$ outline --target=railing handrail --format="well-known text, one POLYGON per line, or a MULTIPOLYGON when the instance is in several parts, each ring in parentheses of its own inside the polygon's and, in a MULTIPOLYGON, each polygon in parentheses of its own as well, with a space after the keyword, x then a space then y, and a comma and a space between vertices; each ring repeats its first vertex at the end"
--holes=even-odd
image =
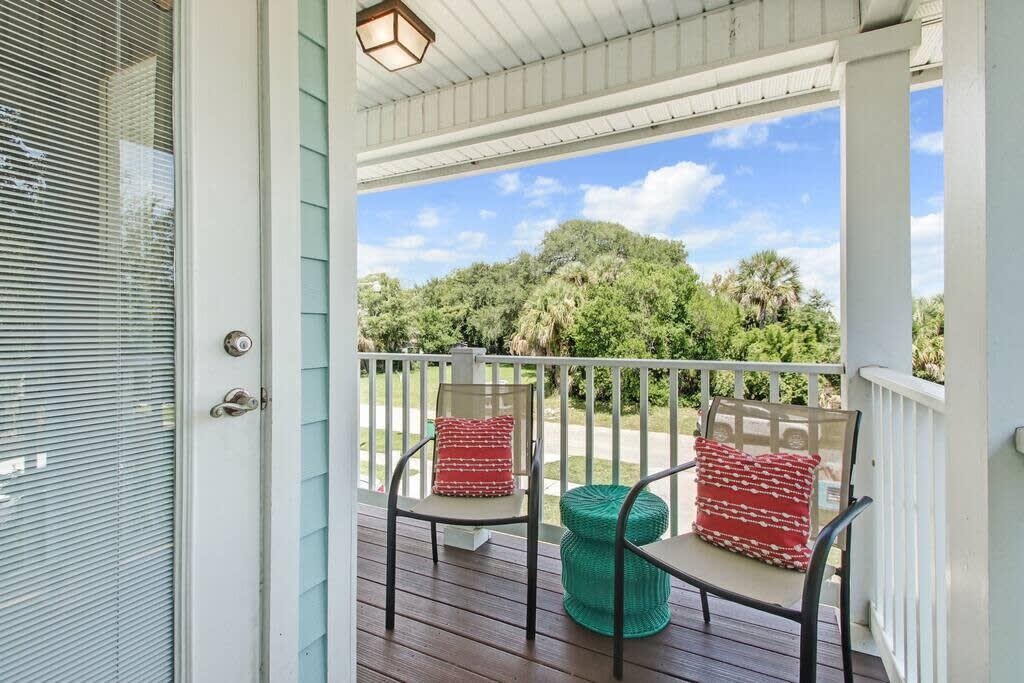
MULTIPOLYGON (((558 366, 564 365, 579 366, 691 370, 728 371, 739 369, 749 372, 790 373, 827 375, 844 374, 845 369, 843 364, 740 361, 730 360, 651 359, 513 355, 495 354, 483 354, 475 356, 476 363, 491 363, 558 366)), ((362 360, 410 360, 434 362, 451 361, 451 354, 430 354, 407 352, 358 352, 357 357, 362 360)))
POLYGON ((750 372, 769 372, 826 374, 844 374, 844 366, 840 364, 765 362, 722 360, 656 359, 577 357, 548 356, 482 355, 475 357, 478 363, 520 363, 529 365, 533 364, 633 368, 725 371, 740 369, 750 372))
POLYGON ((452 354, 429 354, 406 352, 408 353, 396 352, 357 352, 357 359, 362 360, 411 360, 433 362, 451 362, 452 358, 452 354))
POLYGON ((904 373, 887 368, 875 366, 860 367, 859 374, 863 379, 889 390, 899 395, 923 405, 941 414, 945 414, 945 386, 904 373))

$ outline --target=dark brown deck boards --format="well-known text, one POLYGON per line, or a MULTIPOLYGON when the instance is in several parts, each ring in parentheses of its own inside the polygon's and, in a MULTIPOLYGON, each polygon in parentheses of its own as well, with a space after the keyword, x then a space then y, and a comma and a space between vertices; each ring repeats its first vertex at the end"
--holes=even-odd
MULTIPOLYGON (((522 539, 500 534, 475 553, 439 547, 439 564, 435 567, 430 558, 429 525, 413 520, 399 521, 396 629, 390 633, 384 629, 385 561, 384 510, 361 505, 359 519, 358 584, 358 660, 360 681, 564 681, 571 680, 611 681, 611 640, 578 626, 562 609, 561 569, 557 546, 541 544, 538 581, 538 636, 532 644, 525 640, 525 544, 522 539)), ((664 631, 650 638, 626 641, 626 681, 797 681, 798 628, 794 623, 711 597, 712 624, 704 625, 697 592, 680 583, 672 591, 672 621, 664 631)), ((839 634, 833 609, 823 608, 819 616, 819 681, 841 681, 839 634)), ((886 679, 880 660, 855 652, 855 679, 867 682, 886 679)))

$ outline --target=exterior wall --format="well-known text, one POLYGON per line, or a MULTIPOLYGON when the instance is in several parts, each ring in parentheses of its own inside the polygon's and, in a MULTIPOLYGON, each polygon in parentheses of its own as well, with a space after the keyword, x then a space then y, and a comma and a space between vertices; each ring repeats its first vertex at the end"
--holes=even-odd
POLYGON ((298 66, 299 70, 301 241, 301 469, 298 621, 299 681, 322 681, 327 679, 328 475, 329 433, 329 204, 327 70, 327 12, 325 0, 299 0, 298 66))

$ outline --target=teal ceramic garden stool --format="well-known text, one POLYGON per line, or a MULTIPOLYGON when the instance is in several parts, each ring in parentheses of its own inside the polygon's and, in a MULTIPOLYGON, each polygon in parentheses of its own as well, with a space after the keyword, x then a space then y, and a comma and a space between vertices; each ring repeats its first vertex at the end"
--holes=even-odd
MULTIPOLYGON (((567 491, 560 499, 561 520, 566 530, 561 540, 562 580, 564 591, 563 605, 567 613, 580 625, 604 635, 613 636, 614 618, 614 561, 615 535, 619 511, 630 490, 627 486, 609 485, 590 485, 567 491)), ((670 584, 668 575, 632 553, 625 553, 625 638, 635 638, 651 635, 666 627, 670 618, 668 603, 670 584)), ((637 499, 631 511, 626 530, 626 538, 639 546, 659 539, 669 526, 669 509, 663 499, 645 490, 637 499)))

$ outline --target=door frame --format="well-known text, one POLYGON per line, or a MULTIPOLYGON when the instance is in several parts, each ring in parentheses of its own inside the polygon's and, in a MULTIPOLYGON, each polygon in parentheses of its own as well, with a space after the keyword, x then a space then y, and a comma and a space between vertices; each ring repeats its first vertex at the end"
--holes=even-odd
MULTIPOLYGON (((262 382, 271 399, 262 416, 262 510, 261 679, 279 682, 297 680, 301 463, 301 325, 299 146, 298 50, 299 0, 259 0, 260 209, 262 328, 262 382)), ((358 369, 356 357, 356 236, 355 107, 355 3, 351 0, 332 0, 327 3, 329 100, 330 292, 330 400, 328 528, 328 680, 354 680, 356 673, 356 492, 358 472, 358 369)), ((179 0, 174 3, 174 129, 176 168, 177 442, 175 545, 175 681, 189 682, 203 677, 195 668, 191 625, 195 618, 195 596, 192 591, 195 523, 192 513, 194 483, 193 436, 193 316, 196 293, 192 257, 194 219, 190 194, 192 97, 193 10, 205 0, 179 0)))

